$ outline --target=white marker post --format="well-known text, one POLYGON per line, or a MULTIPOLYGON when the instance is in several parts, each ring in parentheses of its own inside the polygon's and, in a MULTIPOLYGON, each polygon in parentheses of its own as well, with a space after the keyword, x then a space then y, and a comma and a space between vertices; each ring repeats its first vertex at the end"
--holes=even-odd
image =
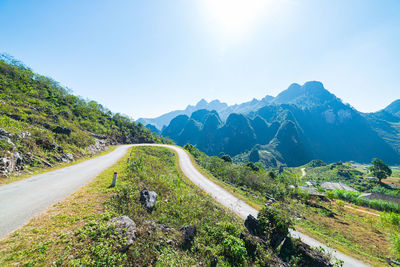
POLYGON ((113 177, 112 183, 111 187, 115 187, 117 179, 117 176, 118 174, 115 170, 113 177))

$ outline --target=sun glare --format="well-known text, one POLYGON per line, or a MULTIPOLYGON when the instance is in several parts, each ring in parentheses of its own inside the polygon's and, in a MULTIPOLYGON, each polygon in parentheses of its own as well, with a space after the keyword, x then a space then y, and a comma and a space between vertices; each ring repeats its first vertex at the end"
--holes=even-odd
POLYGON ((209 21, 211 27, 218 31, 218 34, 222 35, 222 37, 232 39, 237 39, 242 37, 254 27, 257 21, 262 15, 266 5, 267 0, 201 0, 202 5, 203 4, 206 11, 206 15, 209 21))

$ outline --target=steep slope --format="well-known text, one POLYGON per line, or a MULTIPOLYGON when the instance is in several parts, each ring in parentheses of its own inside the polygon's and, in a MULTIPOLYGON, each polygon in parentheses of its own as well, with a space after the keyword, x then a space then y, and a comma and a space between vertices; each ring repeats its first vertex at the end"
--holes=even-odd
POLYGON ((185 110, 178 110, 167 113, 155 118, 140 118, 136 121, 145 125, 150 124, 156 127, 157 129, 162 130, 164 126, 168 126, 172 120, 176 117, 180 115, 185 115, 190 116, 194 112, 203 109, 220 111, 228 107, 227 103, 222 103, 218 100, 214 100, 208 103, 206 100, 202 99, 194 106, 188 105, 185 110))
MULTIPOLYGON (((259 160, 269 165, 284 164, 291 166, 296 166, 304 164, 313 159, 319 159, 329 162, 346 161, 353 160, 361 162, 369 162, 372 158, 377 157, 391 164, 400 164, 400 124, 397 115, 399 108, 396 102, 391 105, 386 109, 376 114, 362 114, 350 106, 345 104, 341 100, 324 88, 321 82, 311 81, 303 85, 293 84, 275 98, 269 100, 268 104, 257 110, 250 112, 246 115, 231 113, 225 122, 214 123, 214 126, 204 130, 204 119, 211 112, 204 110, 191 116, 199 121, 198 131, 192 131, 191 140, 180 140, 180 144, 190 143, 195 145, 200 149, 211 155, 217 155, 223 152, 235 157, 239 161, 255 161, 259 160)), ((254 101, 255 106, 259 105, 259 101, 254 101)))
POLYGON ((367 120, 370 125, 378 134, 383 140, 390 145, 400 154, 400 100, 396 100, 383 110, 374 113, 362 114, 367 120))
POLYGON ((256 136, 254 130, 251 126, 249 121, 244 115, 232 113, 228 118, 226 123, 220 130, 220 143, 222 140, 223 148, 223 152, 228 154, 232 156, 236 155, 250 148, 256 144, 256 136))
POLYGON ((141 125, 138 125, 130 119, 120 114, 113 113, 94 101, 87 101, 75 96, 52 79, 36 74, 21 63, 9 57, 0 56, 0 175, 5 177, 15 171, 20 171, 27 167, 42 166, 51 166, 60 162, 70 161, 88 154, 93 154, 102 150, 109 144, 125 143, 160 142, 162 139, 141 125))
POLYGON ((272 102, 276 104, 293 104, 304 107, 318 105, 323 105, 337 99, 335 95, 331 94, 328 90, 326 90, 321 82, 315 81, 306 82, 302 87, 298 84, 293 84, 289 86, 289 88, 279 94, 272 102))
POLYGON ((400 99, 398 100, 396 100, 393 102, 388 106, 383 110, 394 115, 398 117, 400 117, 400 99))

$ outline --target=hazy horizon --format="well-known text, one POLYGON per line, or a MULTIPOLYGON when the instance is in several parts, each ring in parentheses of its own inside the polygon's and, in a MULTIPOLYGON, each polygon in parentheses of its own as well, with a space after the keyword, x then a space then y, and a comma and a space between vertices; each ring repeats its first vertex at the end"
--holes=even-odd
POLYGON ((260 99, 268 95, 275 96, 293 83, 303 84, 312 80, 321 81, 329 91, 362 112, 378 111, 400 97, 400 49, 400 1, 364 1, 360 0, 327 2, 312 0, 297 1, 293 0, 270 1, 210 0, 156 2, 153 6, 150 2, 114 1, 57 1, 23 2, 4 0, 0 2, 0 41, 2 45, 0 51, 11 55, 33 69, 37 73, 51 77, 84 98, 96 100, 114 112, 121 112, 135 119, 156 117, 172 110, 183 109, 188 105, 193 105, 203 98, 209 101, 217 99, 230 105, 249 101, 254 98, 260 99))

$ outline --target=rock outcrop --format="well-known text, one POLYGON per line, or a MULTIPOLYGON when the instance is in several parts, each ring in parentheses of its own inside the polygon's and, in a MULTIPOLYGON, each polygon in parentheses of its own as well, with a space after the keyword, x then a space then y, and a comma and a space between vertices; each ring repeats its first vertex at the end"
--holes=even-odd
POLYGON ((18 152, 15 144, 11 140, 12 135, 3 129, 0 129, 0 136, 1 148, 2 150, 0 156, 0 178, 6 178, 13 172, 23 170, 24 168, 23 158, 20 152, 18 152))
POLYGON ((145 188, 140 193, 140 202, 144 205, 147 210, 147 211, 152 212, 153 208, 154 209, 157 197, 157 193, 153 192, 155 191, 150 191, 145 188))
POLYGON ((120 236, 122 238, 127 241, 124 243, 126 244, 122 244, 122 249, 124 250, 128 248, 128 247, 132 245, 136 237, 136 225, 132 219, 131 219, 127 216, 120 216, 122 217, 113 218, 111 222, 114 223, 114 224, 116 231, 120 236))
POLYGON ((196 235, 197 235, 197 229, 195 224, 193 223, 192 225, 188 225, 182 226, 179 230, 183 232, 182 245, 183 248, 188 249, 192 246, 196 235))

